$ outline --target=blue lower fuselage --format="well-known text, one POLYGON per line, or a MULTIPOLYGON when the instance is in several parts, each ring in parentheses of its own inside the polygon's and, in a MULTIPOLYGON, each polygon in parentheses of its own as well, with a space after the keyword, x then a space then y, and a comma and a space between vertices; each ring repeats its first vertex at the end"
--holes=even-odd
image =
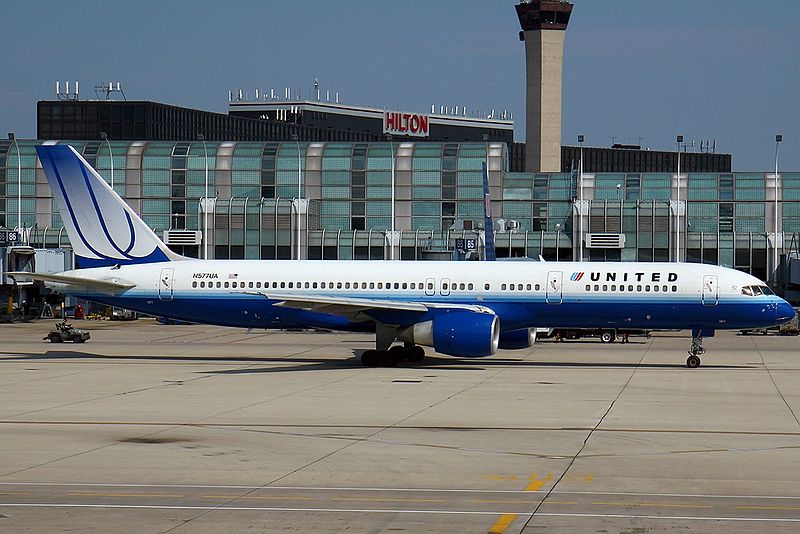
MULTIPOLYGON (((435 301, 443 304, 478 305, 490 308, 497 314, 503 331, 534 327, 666 329, 737 329, 769 327, 792 318, 794 311, 781 298, 770 296, 722 299, 711 305, 665 295, 649 299, 639 297, 623 301, 616 295, 612 298, 565 298, 559 303, 549 303, 542 299, 487 299, 480 301, 474 299, 438 297, 435 301)), ((185 295, 176 292, 170 300, 161 300, 157 294, 141 293, 116 297, 86 294, 81 297, 108 305, 135 310, 143 313, 186 321, 234 327, 275 329, 286 328, 318 328, 347 331, 374 331, 374 322, 368 317, 353 319, 318 312, 275 306, 280 300, 270 300, 260 295, 232 294, 215 296, 185 295)), ((409 313, 407 325, 432 318, 437 310, 431 310, 426 317, 409 313)), ((375 295, 378 299, 416 300, 407 295, 375 295)), ((404 324, 402 313, 394 311, 391 317, 391 324, 404 324)), ((373 312, 370 318, 380 320, 380 312, 373 312)))

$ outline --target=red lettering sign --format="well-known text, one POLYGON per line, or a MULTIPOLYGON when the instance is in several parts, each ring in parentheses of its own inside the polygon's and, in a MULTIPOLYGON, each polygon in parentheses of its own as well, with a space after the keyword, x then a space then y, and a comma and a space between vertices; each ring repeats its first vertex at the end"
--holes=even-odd
POLYGON ((425 115, 410 113, 390 112, 384 112, 383 129, 383 133, 397 134, 415 137, 429 137, 429 117, 425 115))

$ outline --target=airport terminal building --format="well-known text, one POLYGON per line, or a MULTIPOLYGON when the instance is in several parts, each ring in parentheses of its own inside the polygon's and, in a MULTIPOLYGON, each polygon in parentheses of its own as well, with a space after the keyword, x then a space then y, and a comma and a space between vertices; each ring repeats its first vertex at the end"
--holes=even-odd
MULTIPOLYGON (((772 281, 775 268, 774 254, 796 254, 800 245, 800 173, 781 173, 776 185, 774 172, 736 173, 673 173, 584 173, 582 183, 577 173, 509 173, 506 142, 391 142, 353 143, 259 142, 69 141, 110 184, 143 218, 176 251, 193 256, 203 255, 203 220, 201 209, 208 166, 209 258, 390 259, 460 259, 465 255, 463 238, 481 252, 483 231, 482 163, 488 159, 492 214, 495 220, 497 256, 558 260, 703 262, 733 267, 772 281), (393 202, 395 234, 390 233, 393 202), (778 232, 775 237, 776 207, 778 232)), ((65 247, 69 242, 33 147, 43 141, 18 141, 20 168, 14 143, 0 140, 0 227, 16 227, 18 180, 22 186, 21 218, 26 240, 35 247, 65 247)))

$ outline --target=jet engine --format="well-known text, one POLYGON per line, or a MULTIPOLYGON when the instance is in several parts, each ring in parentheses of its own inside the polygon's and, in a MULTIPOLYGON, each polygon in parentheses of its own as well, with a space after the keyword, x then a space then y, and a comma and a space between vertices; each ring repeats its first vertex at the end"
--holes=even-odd
POLYGON ((454 309, 437 310, 432 320, 417 323, 401 331, 398 335, 399 340, 433 348, 440 353, 460 357, 478 357, 489 356, 495 353, 500 342, 499 318, 493 313, 454 309))
POLYGON ((537 335, 537 328, 527 328, 525 329, 521 329, 502 332, 500 333, 499 344, 499 348, 512 350, 529 348, 534 345, 537 335))

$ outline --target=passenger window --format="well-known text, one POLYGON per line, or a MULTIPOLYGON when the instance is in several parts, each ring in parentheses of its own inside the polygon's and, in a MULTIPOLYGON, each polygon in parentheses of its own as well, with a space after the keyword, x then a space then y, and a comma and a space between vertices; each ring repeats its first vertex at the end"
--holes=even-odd
POLYGON ((585 287, 586 292, 591 290, 591 285, 587 284, 585 287))
MULTIPOLYGON (((342 282, 338 282, 336 285, 337 290, 338 289, 342 289, 342 282)), ((348 285, 349 287, 349 284, 348 285)))
POLYGON ((361 288, 363 289, 367 289, 367 284, 366 282, 362 282, 361 284, 361 288))
POLYGON ((623 292, 625 291, 625 285, 620 285, 619 288, 620 291, 623 292))
POLYGON ((254 281, 253 283, 252 281, 248 283, 248 287, 251 288, 255 287, 254 286, 254 281))
POLYGON ((637 291, 640 292, 642 291, 642 287, 641 285, 637 285, 637 291))
POLYGON ((443 284, 442 282, 442 288, 443 290, 447 290, 448 288, 448 283, 444 282, 443 284))
POLYGON ((663 286, 662 287, 662 292, 666 292, 668 291, 668 287, 669 286, 665 285, 663 286))
POLYGON ((378 282, 377 284, 377 288, 382 290, 383 286, 382 282, 378 282))
POLYGON ((658 285, 654 285, 653 287, 653 291, 656 292, 660 291, 659 290, 659 286, 658 285))
POLYGON ((473 290, 473 283, 469 283, 468 286, 468 290, 473 290))
POLYGON ((540 291, 541 287, 539 283, 535 284, 535 289, 536 291, 540 291))
POLYGON ((312 284, 312 288, 315 289, 319 288, 318 287, 318 283, 317 282, 313 282, 312 284))
POLYGON ((402 284, 402 289, 404 289, 404 290, 408 288, 408 284, 405 282, 403 283, 402 284))
POLYGON ((293 282, 289 282, 288 284, 288 288, 291 289, 294 287, 294 283, 293 282))
POLYGON ((394 284, 394 289, 399 289, 399 284, 400 283, 396 282, 394 284))
POLYGON ((305 282, 304 285, 305 288, 308 289, 310 288, 310 284, 309 282, 305 282))
POLYGON ((434 284, 432 283, 428 283, 428 288, 429 290, 433 290, 434 288, 434 284))
POLYGON ((672 287, 672 292, 677 292, 677 287, 678 286, 674 285, 672 287))
POLYGON ((521 291, 523 290, 523 284, 518 284, 517 289, 521 291))
POLYGON ((218 281, 216 284, 216 286, 217 288, 221 288, 221 282, 218 281))
POLYGON ((603 291, 608 291, 608 287, 605 283, 602 287, 603 291))
POLYGON ((611 291, 616 291, 616 285, 611 285, 611 291))
POLYGON ((198 285, 196 281, 193 281, 192 283, 192 287, 194 288, 198 287, 198 285))
POLYGON ((650 285, 645 285, 645 292, 649 292, 650 290, 650 285))
POLYGON ((257 282, 256 283, 256 288, 261 288, 261 282, 259 281, 257 282))
POLYGON ((600 289, 599 285, 595 284, 594 287, 594 291, 599 291, 600 289))
POLYGON ((416 283, 412 283, 414 282, 410 283, 410 289, 414 290, 415 288, 416 290, 416 283))
POLYGON ((465 290, 466 288, 466 284, 462 283, 460 283, 459 289, 461 290, 465 290))
POLYGON ((227 288, 229 287, 229 282, 226 281, 224 284, 224 287, 227 288))
POLYGON ((373 289, 375 288, 375 284, 374 282, 370 282, 369 285, 369 289, 373 289))
POLYGON ((344 285, 345 289, 350 289, 350 283, 348 282, 347 281, 344 285))
POLYGON ((486 291, 490 290, 490 284, 486 283, 485 286, 485 290, 488 290, 486 291))
POLYGON ((526 287, 526 288, 529 292, 532 288, 532 285, 531 284, 527 284, 526 287))
POLYGON ((628 289, 629 292, 633 292, 634 288, 634 286, 629 284, 628 289))
POLYGON ((501 290, 505 290, 506 288, 506 284, 501 284, 501 290))

